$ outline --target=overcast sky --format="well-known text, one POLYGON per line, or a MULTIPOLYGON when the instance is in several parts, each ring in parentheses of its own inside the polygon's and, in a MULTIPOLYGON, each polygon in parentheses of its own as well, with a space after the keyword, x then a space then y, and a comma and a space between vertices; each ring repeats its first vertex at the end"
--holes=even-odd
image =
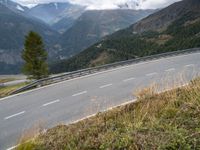
POLYGON ((132 4, 130 3, 134 3, 134 2, 139 4, 139 6, 137 6, 137 9, 149 9, 162 8, 167 6, 177 1, 181 1, 179 0, 13 0, 20 3, 24 5, 29 5, 29 6, 33 4, 43 3, 54 2, 65 2, 69 1, 69 2, 77 4, 84 5, 88 7, 88 9, 112 9, 117 8, 117 5, 127 3, 132 4))

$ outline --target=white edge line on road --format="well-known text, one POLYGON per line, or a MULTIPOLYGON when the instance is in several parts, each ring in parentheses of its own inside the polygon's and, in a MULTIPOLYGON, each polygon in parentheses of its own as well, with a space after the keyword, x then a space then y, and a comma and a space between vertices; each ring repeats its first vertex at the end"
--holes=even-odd
MULTIPOLYGON (((137 99, 133 99, 133 100, 123 103, 122 104, 113 106, 107 109, 100 111, 103 112, 108 111, 121 106, 125 106, 125 105, 133 103, 137 101, 137 99)), ((88 115, 88 116, 81 119, 79 119, 70 123, 68 123, 68 125, 77 123, 86 119, 88 119, 97 115, 99 113, 95 113, 95 114, 88 115)))
POLYGON ((82 95, 87 93, 87 91, 82 91, 84 92, 75 93, 77 94, 72 95, 73 97, 82 95))
POLYGON ((108 84, 106 85, 100 86, 99 88, 103 89, 104 88, 112 86, 114 84, 108 84))
POLYGON ((153 72, 153 73, 146 74, 146 76, 151 76, 159 74, 157 72, 153 72))
POLYGON ((60 100, 58 98, 57 100, 46 103, 41 106, 45 107, 46 107, 46 106, 54 104, 60 102, 60 100))
POLYGON ((17 113, 4 118, 4 120, 7 120, 14 117, 21 115, 25 113, 25 111, 23 111, 18 113, 17 113))
POLYGON ((189 55, 193 55, 195 54, 200 55, 200 52, 195 52, 193 53, 187 54, 175 56, 163 58, 158 59, 154 60, 147 61, 139 63, 126 66, 119 67, 117 68, 104 71, 99 72, 92 74, 84 76, 83 76, 76 78, 60 82, 45 86, 31 90, 16 94, 6 97, 0 99, 0 101, 2 101, 6 99, 7 99, 21 95, 35 91, 45 88, 57 85, 63 83, 72 81, 84 78, 86 78, 100 74, 101 74, 114 71, 127 68, 134 66, 136 66, 150 63, 157 62, 164 59, 168 59, 181 57, 185 57, 189 55))
POLYGON ((135 78, 129 78, 124 80, 122 81, 124 82, 126 82, 137 79, 135 78))
POLYGON ((15 145, 17 146, 12 146, 12 147, 5 149, 8 150, 12 150, 16 149, 19 145, 15 145))
POLYGON ((167 71, 165 72, 175 71, 175 68, 171 68, 164 71, 167 71))

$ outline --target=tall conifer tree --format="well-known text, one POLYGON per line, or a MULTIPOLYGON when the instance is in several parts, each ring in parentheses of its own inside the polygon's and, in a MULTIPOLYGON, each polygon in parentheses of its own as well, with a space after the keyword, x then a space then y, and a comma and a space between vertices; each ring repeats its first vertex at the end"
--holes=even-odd
POLYGON ((24 49, 22 53, 22 57, 25 62, 24 66, 23 67, 23 73, 27 75, 31 79, 39 79, 44 78, 48 76, 48 65, 46 61, 47 61, 47 53, 45 50, 42 38, 40 35, 32 31, 30 31, 27 36, 26 36, 24 45, 24 49))

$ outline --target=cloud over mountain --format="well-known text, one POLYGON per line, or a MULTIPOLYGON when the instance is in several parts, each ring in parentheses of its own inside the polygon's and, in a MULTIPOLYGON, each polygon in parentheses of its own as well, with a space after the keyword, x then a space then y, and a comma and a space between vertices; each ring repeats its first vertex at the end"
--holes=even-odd
POLYGON ((40 3, 58 2, 70 2, 76 4, 83 5, 87 7, 87 9, 116 9, 121 7, 123 8, 140 9, 149 9, 162 8, 175 2, 181 0, 15 0, 15 1, 25 5, 32 5, 40 3))

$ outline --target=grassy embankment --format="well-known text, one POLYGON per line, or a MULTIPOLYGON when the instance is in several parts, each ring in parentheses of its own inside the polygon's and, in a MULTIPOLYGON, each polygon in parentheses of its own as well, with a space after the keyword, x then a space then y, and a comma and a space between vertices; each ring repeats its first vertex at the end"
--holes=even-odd
POLYGON ((3 83, 4 83, 16 80, 17 79, 11 78, 3 78, 1 79, 0 77, 0 84, 3 83))
POLYGON ((147 88, 137 93, 138 102, 134 103, 106 112, 100 113, 96 116, 74 124, 66 126, 67 125, 61 125, 51 129, 44 133, 41 133, 28 143, 24 144, 17 148, 19 150, 63 150, 61 149, 70 150, 75 150, 108 149, 121 149, 119 150, 128 149, 134 150, 145 149, 165 149, 169 150, 178 149, 184 150, 185 149, 200 149, 200 79, 196 79, 187 86, 159 94, 156 94, 154 88, 147 88))
MULTIPOLYGON (((10 93, 11 93, 17 89, 18 89, 28 84, 26 81, 25 83, 21 83, 16 85, 8 86, 1 86, 3 87, 0 86, 0 98, 5 97, 10 95, 10 93)), ((6 78, 4 79, 0 79, 0 84, 2 83, 6 83, 7 82, 17 80, 13 78, 6 78)))

